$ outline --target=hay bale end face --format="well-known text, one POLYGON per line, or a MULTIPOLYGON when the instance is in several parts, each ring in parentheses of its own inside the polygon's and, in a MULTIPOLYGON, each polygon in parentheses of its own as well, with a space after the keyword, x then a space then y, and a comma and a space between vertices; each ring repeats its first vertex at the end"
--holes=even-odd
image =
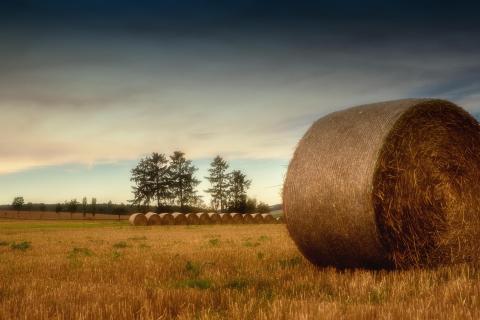
POLYGON ((209 212, 208 215, 211 221, 211 223, 216 224, 221 224, 222 222, 221 218, 219 214, 214 212, 209 212))
POLYGON ((264 223, 271 224, 276 222, 275 218, 270 214, 261 214, 263 222, 264 223))
POLYGON ((198 225, 200 224, 200 220, 198 216, 194 213, 189 213, 187 214, 186 215, 187 221, 189 225, 198 225))
POLYGON ((149 212, 145 214, 145 216, 147 219, 147 224, 150 225, 161 225, 161 219, 159 215, 153 212, 149 212))
POLYGON ((174 224, 177 225, 186 225, 188 224, 188 220, 185 214, 184 213, 174 212, 172 215, 174 219, 174 224))
POLYGON ((212 224, 212 222, 208 214, 207 213, 199 212, 201 213, 196 213, 200 221, 200 224, 212 224))
POLYGON ((161 219, 161 224, 164 225, 174 225, 175 223, 175 221, 173 215, 170 213, 160 213, 159 216, 161 219))
POLYGON ((233 224, 234 222, 232 216, 232 214, 228 213, 223 213, 219 214, 221 219, 221 223, 224 224, 233 224))
POLYGON ((252 224, 257 222, 254 219, 252 214, 244 214, 242 215, 243 217, 243 223, 248 224, 252 224))
POLYGON ((244 224, 245 222, 243 215, 244 214, 238 213, 232 213, 231 215, 232 219, 232 223, 235 224, 244 224))
POLYGON ((258 213, 254 213, 256 214, 251 214, 253 223, 260 224, 264 223, 264 220, 262 214, 258 213))
POLYGON ((144 214, 140 213, 134 213, 136 214, 132 214, 129 218, 129 223, 134 226, 146 226, 148 222, 146 217, 144 214))
POLYGON ((290 234, 302 253, 313 263, 322 266, 382 268, 402 268, 414 266, 427 266, 475 260, 480 237, 479 209, 480 205, 480 135, 478 122, 461 108, 447 101, 427 99, 407 99, 360 106, 333 113, 315 122, 300 141, 289 166, 283 189, 283 200, 286 223, 290 234))

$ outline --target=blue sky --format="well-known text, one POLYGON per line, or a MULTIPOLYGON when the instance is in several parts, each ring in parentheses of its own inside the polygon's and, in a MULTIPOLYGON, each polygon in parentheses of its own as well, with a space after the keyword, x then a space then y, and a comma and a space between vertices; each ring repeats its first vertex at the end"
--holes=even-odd
POLYGON ((289 160, 299 139, 314 120, 330 112, 363 103, 410 97, 435 97, 449 99, 476 114, 480 111, 480 24, 477 17, 478 5, 466 2, 458 5, 429 1, 344 1, 338 2, 304 1, 82 1, 24 0, 1 2, 0 7, 0 129, 0 203, 9 203, 15 195, 24 195, 27 201, 58 202, 66 199, 96 196, 99 201, 126 202, 130 197, 129 171, 141 157, 154 151, 169 154, 176 150, 183 150, 200 169, 199 177, 203 177, 210 161, 217 153, 229 160, 234 168, 245 170, 253 182, 249 195, 272 204, 280 202, 281 183, 289 160))

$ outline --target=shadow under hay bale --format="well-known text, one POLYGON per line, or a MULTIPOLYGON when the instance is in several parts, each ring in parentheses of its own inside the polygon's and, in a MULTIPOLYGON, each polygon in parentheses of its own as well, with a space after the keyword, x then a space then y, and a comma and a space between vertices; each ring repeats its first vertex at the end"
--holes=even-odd
POLYGON ((231 213, 232 220, 233 224, 244 224, 245 222, 243 215, 244 214, 238 213, 231 213))
POLYGON ((188 224, 188 220, 185 214, 184 213, 174 212, 172 215, 174 219, 174 224, 177 225, 186 225, 188 224))
POLYGON ((268 224, 272 224, 276 222, 275 218, 270 214, 261 214, 263 222, 264 223, 268 224))
POLYGON ((134 226, 146 226, 148 222, 146 217, 144 214, 140 213, 134 213, 136 214, 132 214, 129 218, 129 223, 134 226))
POLYGON ((172 214, 170 213, 160 213, 159 216, 161 219, 161 224, 164 225, 173 225, 175 224, 175 220, 172 214))
POLYGON ((434 266, 442 264, 471 261, 477 258, 480 224, 480 135, 478 122, 462 109, 447 101, 426 99, 406 99, 361 106, 333 113, 315 122, 300 141, 289 166, 283 190, 283 200, 286 222, 290 234, 303 254, 314 263, 321 266, 384 268, 397 267, 434 266))
POLYGON ((198 216, 194 213, 189 213, 187 214, 186 215, 187 221, 189 225, 198 225, 200 224, 200 220, 198 216))
POLYGON ((219 214, 214 212, 209 212, 208 215, 210 219, 212 224, 220 224, 222 223, 221 218, 219 214))
POLYGON ((200 224, 204 225, 211 224, 212 224, 212 222, 208 214, 207 213, 199 212, 201 213, 196 213, 200 221, 200 224))
POLYGON ((231 214, 229 213, 222 213, 220 214, 219 214, 221 219, 221 223, 224 224, 233 224, 234 222, 231 214))
POLYGON ((149 212, 145 214, 145 216, 147 219, 147 225, 161 225, 161 217, 157 214, 153 212, 149 212))

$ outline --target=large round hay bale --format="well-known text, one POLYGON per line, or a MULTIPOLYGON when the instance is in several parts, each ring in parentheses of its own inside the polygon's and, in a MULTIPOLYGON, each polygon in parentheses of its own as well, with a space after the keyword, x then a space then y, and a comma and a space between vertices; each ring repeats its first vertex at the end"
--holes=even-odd
POLYGON ((252 222, 257 224, 261 224, 264 223, 263 217, 262 214, 258 213, 253 213, 255 214, 251 214, 252 220, 253 218, 252 222))
POLYGON ((261 215, 263 222, 263 223, 270 224, 275 223, 275 218, 270 214, 261 214, 261 215))
POLYGON ((170 213, 160 213, 159 215, 161 219, 161 224, 164 225, 173 225, 175 224, 175 220, 172 214, 170 213))
POLYGON ((233 224, 244 224, 245 222, 243 215, 244 217, 244 215, 240 213, 231 213, 232 219, 233 224))
POLYGON ((160 216, 156 213, 152 212, 149 212, 145 214, 145 216, 147 219, 147 225, 161 225, 161 220, 160 216))
POLYGON ((219 214, 214 212, 209 212, 208 215, 210 219, 212 224, 221 224, 222 222, 221 218, 219 214))
POLYGON ((188 224, 188 220, 185 214, 184 213, 174 212, 172 215, 174 219, 174 224, 177 225, 186 225, 188 224))
POLYGON ((423 99, 408 99, 360 106, 330 114, 314 123, 301 140, 290 163, 283 190, 283 203, 288 230, 301 252, 314 263, 321 266, 332 265, 340 267, 394 267, 431 266, 447 263, 469 261, 474 258, 479 244, 480 174, 480 135, 478 122, 461 108, 447 101, 423 99))
POLYGON ((189 213, 187 214, 186 215, 187 221, 189 225, 198 225, 200 224, 200 220, 198 216, 194 213, 189 213))
POLYGON ((243 219, 243 223, 248 224, 253 224, 257 222, 254 219, 252 214, 244 214, 242 215, 243 219))
POLYGON ((220 213, 221 223, 224 224, 233 224, 234 222, 231 214, 229 213, 220 213))
POLYGON ((134 226, 146 226, 148 222, 146 216, 142 213, 133 213, 129 218, 129 223, 134 226))
POLYGON ((205 224, 203 225, 209 224, 213 223, 212 222, 208 214, 203 212, 199 212, 201 213, 196 213, 200 221, 200 224, 205 224))

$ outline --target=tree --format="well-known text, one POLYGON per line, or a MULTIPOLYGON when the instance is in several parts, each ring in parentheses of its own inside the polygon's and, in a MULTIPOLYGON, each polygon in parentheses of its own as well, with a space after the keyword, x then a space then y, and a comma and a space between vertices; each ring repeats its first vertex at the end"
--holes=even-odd
POLYGON ((56 206, 55 211, 57 214, 61 212, 63 209, 63 207, 61 203, 57 203, 56 206))
POLYGON ((92 198, 91 201, 91 212, 93 216, 94 218, 97 211, 97 202, 96 198, 92 198))
POLYGON ((25 206, 25 210, 28 211, 32 211, 33 207, 33 203, 32 202, 28 202, 25 206))
POLYGON ((260 202, 257 206, 257 212, 260 213, 269 213, 270 211, 270 206, 267 204, 263 202, 260 202))
POLYGON ((43 212, 46 211, 46 207, 45 203, 40 203, 39 206, 39 210, 43 212))
POLYGON ((78 204, 79 204, 77 200, 76 199, 72 199, 72 200, 66 203, 67 207, 67 209, 70 213, 70 217, 72 220, 72 214, 76 212, 77 212, 78 204))
POLYGON ((85 219, 87 211, 88 205, 87 199, 85 196, 82 200, 82 208, 83 218, 85 219))
POLYGON ((131 171, 132 175, 131 180, 136 184, 133 187, 134 199, 131 200, 132 204, 147 207, 149 206, 152 200, 157 202, 157 208, 166 203, 171 199, 168 161, 164 154, 152 153, 151 155, 141 159, 138 165, 131 171))
POLYGON ((117 206, 113 209, 113 213, 118 215, 118 219, 120 220, 120 216, 124 214, 128 213, 128 211, 124 203, 121 203, 121 204, 117 206))
POLYGON ((107 203, 106 213, 107 212, 109 214, 113 213, 113 204, 111 200, 107 203))
POLYGON ((20 196, 19 197, 15 197, 12 203, 12 207, 14 210, 21 211, 22 208, 24 204, 24 198, 20 196))
POLYGON ((195 187, 201 182, 195 178, 194 174, 198 169, 192 165, 192 160, 186 160, 184 152, 176 151, 170 156, 169 175, 169 184, 173 201, 180 206, 180 211, 184 213, 184 205, 191 204, 196 200, 196 192, 195 187))
POLYGON ((228 185, 229 206, 229 210, 233 212, 237 212, 246 213, 246 204, 247 196, 246 192, 251 184, 251 180, 246 179, 246 175, 239 170, 233 170, 229 176, 228 185))
POLYGON ((254 213, 256 211, 257 203, 256 199, 251 198, 247 198, 246 204, 246 208, 245 213, 254 213))
POLYGON ((208 177, 204 177, 210 182, 211 188, 204 190, 211 195, 211 200, 213 209, 216 210, 220 209, 221 212, 223 212, 227 205, 228 191, 229 174, 226 172, 229 167, 227 162, 219 156, 216 156, 210 165, 211 167, 209 170, 210 175, 208 177))

